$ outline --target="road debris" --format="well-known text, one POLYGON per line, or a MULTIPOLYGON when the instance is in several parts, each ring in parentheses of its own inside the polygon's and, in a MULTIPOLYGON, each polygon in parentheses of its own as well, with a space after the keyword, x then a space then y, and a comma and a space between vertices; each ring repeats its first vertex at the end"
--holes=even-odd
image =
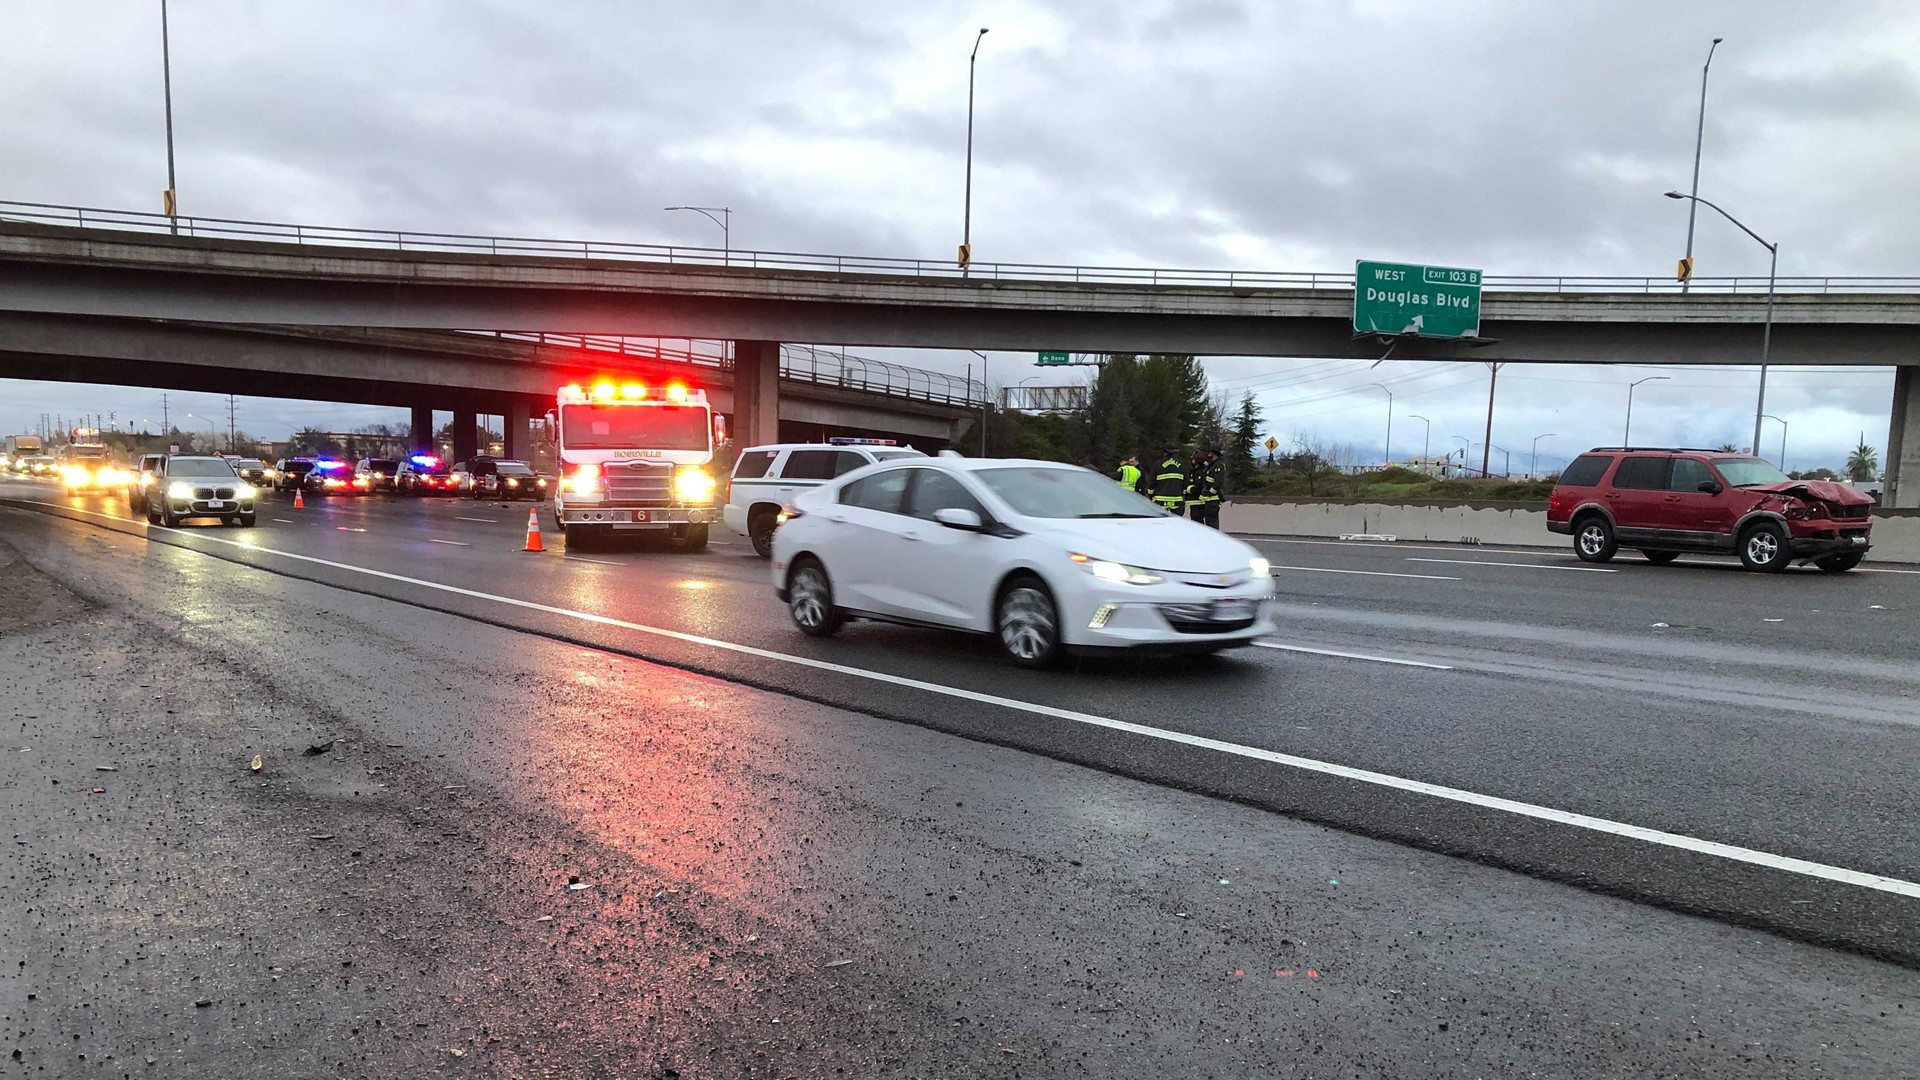
POLYGON ((101 794, 106 793, 107 788, 95 786, 91 789, 91 793, 96 794, 101 794))
POLYGON ((308 746, 304 752, 308 756, 315 756, 330 752, 340 740, 336 738, 308 746))
POLYGON ((95 770, 101 772, 117 772, 119 771, 118 767, 101 765, 102 766, 95 766, 95 770))
POLYGON ((210 1007, 213 1003, 212 999, 199 999, 194 1002, 194 1007, 199 1008, 203 1008, 210 1007))
POLYGON ((577 875, 569 875, 569 882, 567 887, 569 891, 579 891, 593 887, 591 883, 585 882, 577 875))
POLYGON ((249 767, 252 772, 259 773, 263 768, 263 760, 261 755, 257 754, 252 757, 249 767))
POLYGON ((336 834, 328 833, 326 834, 308 834, 306 839, 315 840, 329 840, 334 839, 336 834))
POLYGON ((852 959, 842 959, 830 962, 824 965, 827 969, 837 968, 853 964, 855 961, 852 959))

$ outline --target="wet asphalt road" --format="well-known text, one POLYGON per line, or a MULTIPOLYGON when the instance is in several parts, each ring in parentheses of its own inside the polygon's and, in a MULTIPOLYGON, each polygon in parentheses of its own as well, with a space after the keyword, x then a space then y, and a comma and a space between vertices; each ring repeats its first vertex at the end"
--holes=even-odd
MULTIPOLYGON (((96 1069, 257 1061, 262 1075, 393 1075, 430 1067, 546 1075, 1115 1075, 1155 1068, 1197 1075, 1802 1074, 1898 1075, 1915 1036, 1912 970, 1731 925, 1745 922, 1911 963, 1911 900, 1217 754, 941 692, 660 635, 669 630, 984 695, 1229 740, 1914 881, 1912 675, 1902 670, 1918 576, 1760 579, 1701 566, 1589 574, 1550 554, 1274 543, 1291 645, 1378 657, 1376 661, 1257 649, 1216 661, 1111 666, 1028 677, 962 637, 863 625, 826 644, 793 634, 744 545, 683 553, 517 554, 524 507, 356 499, 292 512, 270 503, 252 533, 53 521, 42 512, 0 511, 7 610, 45 609, 35 626, 0 638, 0 694, 22 717, 0 790, 23 827, 5 878, 23 966, 0 977, 0 1014, 53 1076, 86 1044, 96 1069), (218 538, 456 587, 478 596, 212 543, 218 538), (624 620, 617 626, 499 602, 495 595, 624 620), (1449 856, 1353 835, 1399 837, 1449 856), (1543 878, 1644 898, 1637 904, 1543 878)), ((124 516, 124 507, 14 484, 0 495, 124 516)))

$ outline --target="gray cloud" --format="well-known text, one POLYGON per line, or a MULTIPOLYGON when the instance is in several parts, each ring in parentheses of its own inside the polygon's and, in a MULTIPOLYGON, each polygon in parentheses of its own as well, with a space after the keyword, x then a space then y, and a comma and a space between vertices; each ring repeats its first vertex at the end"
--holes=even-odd
MULTIPOLYGON (((1686 212, 1658 194, 1688 179, 1701 60, 1711 36, 1727 37, 1715 61, 1701 188, 1782 245, 1782 272, 1892 274, 1912 271, 1920 220, 1909 190, 1920 165, 1914 118, 1920 11, 1896 0, 1819 5, 1752 0, 1584 5, 1503 0, 1458 3, 1006 0, 970 5, 720 2, 698 5, 430 0, 356 7, 312 0, 173 0, 174 73, 182 203, 187 211, 227 217, 717 245, 717 230, 698 216, 660 211, 677 202, 733 206, 735 246, 946 258, 959 238, 967 47, 981 24, 973 237, 979 259, 1340 270, 1362 255, 1480 266, 1494 273, 1663 274, 1680 251, 1686 212)), ((18 5, 0 42, 0 197, 152 209, 165 182, 156 11, 144 0, 18 5)), ((1887 379, 1875 374, 1782 374, 1794 441, 1825 454, 1863 429, 1884 439, 1887 379)), ((1311 365, 1215 360, 1217 379, 1268 371, 1262 397, 1279 423, 1370 432, 1364 370, 1295 385, 1284 374, 1311 365)), ((1686 405, 1647 404, 1649 426, 1671 409, 1675 432, 1751 428, 1737 373, 1697 374, 1686 405)), ((1501 416, 1596 442, 1613 426, 1561 405, 1571 384, 1529 380, 1517 369, 1501 416)), ((0 389, 0 426, 17 427, 42 411, 91 409, 117 392, 11 383, 0 389)), ((1765 272, 1765 253, 1725 223, 1702 217, 1695 246, 1703 275, 1765 272)), ((1464 432, 1482 405, 1458 370, 1406 384, 1408 396, 1464 432)), ((1578 373, 1613 395, 1632 371, 1578 373)), ((894 359, 957 368, 951 358, 907 354, 894 359)))

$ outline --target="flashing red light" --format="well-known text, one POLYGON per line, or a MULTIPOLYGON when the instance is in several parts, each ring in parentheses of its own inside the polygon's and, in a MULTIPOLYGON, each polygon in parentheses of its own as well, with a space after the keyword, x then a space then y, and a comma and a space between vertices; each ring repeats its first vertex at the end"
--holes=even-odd
POLYGON ((620 391, 623 398, 630 399, 643 399, 646 395, 647 389, 644 385, 636 383, 622 384, 620 391))
POLYGON ((668 387, 667 392, 667 396, 669 400, 677 403, 686 401, 688 394, 687 389, 684 385, 678 384, 673 384, 668 387))

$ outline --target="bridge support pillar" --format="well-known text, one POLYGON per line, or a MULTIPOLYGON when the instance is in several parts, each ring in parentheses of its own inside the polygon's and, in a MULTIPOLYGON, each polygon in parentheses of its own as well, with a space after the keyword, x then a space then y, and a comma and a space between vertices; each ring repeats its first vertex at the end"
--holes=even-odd
POLYGON ((1885 477, 1882 505, 1891 508, 1920 508, 1920 364, 1897 367, 1891 414, 1891 420, 1884 461, 1885 477))
POLYGON ((778 342, 743 340, 734 343, 735 354, 732 428, 728 433, 737 448, 779 442, 779 385, 780 351, 778 342))
POLYGON ((505 456, 511 459, 526 460, 531 447, 529 432, 531 413, 529 405, 523 400, 514 400, 505 405, 503 413, 503 439, 505 456))
POLYGON ((452 434, 452 453, 454 462, 465 461, 477 456, 479 449, 476 433, 477 423, 477 413, 473 408, 453 409, 452 434))
POLYGON ((413 406, 411 410, 410 433, 410 446, 413 451, 431 453, 433 449, 433 409, 429 406, 413 406))

